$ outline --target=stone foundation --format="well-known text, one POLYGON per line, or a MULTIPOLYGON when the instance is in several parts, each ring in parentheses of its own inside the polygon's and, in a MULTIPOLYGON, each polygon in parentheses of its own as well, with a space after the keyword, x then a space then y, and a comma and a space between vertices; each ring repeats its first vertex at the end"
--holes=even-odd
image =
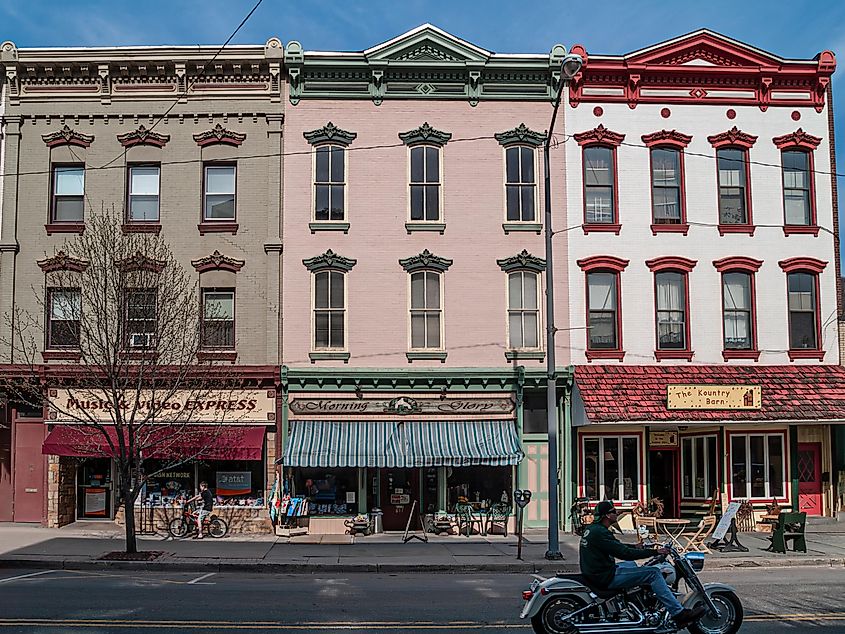
POLYGON ((73 458, 54 456, 48 456, 47 515, 46 526, 52 528, 57 528, 74 522, 76 518, 76 491, 75 480, 77 464, 73 458))
MULTIPOLYGON (((214 509, 214 514, 227 522, 229 526, 229 532, 236 534, 272 534, 273 529, 267 508, 231 507, 221 506, 214 509)), ((181 507, 168 507, 142 508, 136 507, 136 530, 138 534, 143 534, 142 529, 159 534, 166 534, 168 525, 172 519, 180 517, 182 512, 181 507)), ((119 526, 124 526, 124 509, 121 505, 116 512, 115 521, 119 526)))

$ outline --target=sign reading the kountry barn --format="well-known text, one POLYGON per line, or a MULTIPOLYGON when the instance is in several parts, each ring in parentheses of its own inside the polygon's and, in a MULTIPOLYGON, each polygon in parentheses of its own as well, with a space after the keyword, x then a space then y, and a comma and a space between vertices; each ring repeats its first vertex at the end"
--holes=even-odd
POLYGON ((667 385, 667 409, 690 410, 746 410, 761 409, 762 403, 761 387, 749 385, 667 385))

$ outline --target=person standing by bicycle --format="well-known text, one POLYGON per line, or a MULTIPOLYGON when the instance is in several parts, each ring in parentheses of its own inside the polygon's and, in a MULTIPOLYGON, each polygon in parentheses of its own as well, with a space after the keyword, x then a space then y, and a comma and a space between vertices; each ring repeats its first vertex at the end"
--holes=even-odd
POLYGON ((214 497, 209 489, 206 481, 200 482, 200 493, 188 500, 185 504, 189 504, 199 500, 202 500, 202 507, 197 512, 197 532, 196 539, 203 539, 203 521, 206 517, 210 516, 213 510, 214 501, 214 497))

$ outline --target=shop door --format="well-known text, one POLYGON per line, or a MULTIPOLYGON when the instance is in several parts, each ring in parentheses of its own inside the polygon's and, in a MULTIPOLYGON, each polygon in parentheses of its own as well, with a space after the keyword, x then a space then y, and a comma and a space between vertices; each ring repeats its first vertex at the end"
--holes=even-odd
POLYGON ((800 443, 798 446, 797 465, 799 485, 799 511, 803 511, 812 516, 821 516, 823 512, 822 506, 821 467, 821 443, 800 443))
MULTIPOLYGON (((404 531, 410 514, 413 501, 417 502, 415 514, 419 513, 419 483, 420 469, 389 468, 381 470, 380 478, 381 482, 381 497, 383 516, 383 527, 385 531, 404 531)), ((411 524, 411 529, 418 529, 418 522, 415 518, 411 524)))
POLYGON ((112 483, 111 478, 111 458, 92 458, 86 460, 79 466, 77 474, 77 497, 78 505, 77 514, 78 518, 96 519, 111 518, 112 483))
POLYGON ((676 498, 679 488, 677 469, 677 451, 662 449, 649 451, 649 473, 650 497, 660 499, 664 506, 663 517, 668 518, 678 518, 678 506, 676 498))
POLYGON ((42 421, 34 422, 23 422, 19 420, 15 422, 15 469, 14 492, 14 522, 42 522, 45 496, 45 466, 46 458, 42 453, 42 444, 45 438, 45 426, 42 421))

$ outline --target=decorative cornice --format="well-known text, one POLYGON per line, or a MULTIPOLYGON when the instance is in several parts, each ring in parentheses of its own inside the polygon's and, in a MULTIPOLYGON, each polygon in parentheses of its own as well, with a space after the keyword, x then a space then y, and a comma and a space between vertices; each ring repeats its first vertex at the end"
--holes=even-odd
POLYGON ((799 148, 809 150, 815 150, 823 139, 804 132, 802 128, 800 128, 794 132, 771 139, 778 149, 782 149, 799 148))
POLYGON ((523 251, 514 256, 502 259, 497 259, 497 263, 502 270, 507 273, 519 270, 526 270, 536 272, 544 272, 546 268, 546 260, 532 255, 524 248, 523 251))
POLYGON ((530 129, 523 123, 513 129, 493 135, 501 145, 506 146, 516 144, 522 144, 537 147, 541 146, 544 142, 546 137, 543 133, 537 132, 530 129))
POLYGON ((409 273, 421 270, 432 270, 440 272, 445 272, 453 264, 453 260, 440 257, 433 254, 426 249, 418 255, 399 260, 399 264, 409 273))
POLYGON ((599 271, 604 270, 616 272, 622 272, 629 265, 629 260, 623 259, 613 256, 603 256, 594 256, 577 260, 577 264, 583 271, 588 272, 599 271))
POLYGON ((90 263, 86 260, 75 258, 62 251, 58 251, 54 256, 37 261, 37 265, 41 268, 43 272, 48 273, 60 271, 83 272, 89 267, 90 263))
POLYGON ((195 260, 191 261, 192 266, 200 273, 215 270, 227 271, 237 273, 244 265, 246 261, 233 258, 223 255, 216 249, 211 255, 195 260))
POLYGON ((413 130, 398 134, 399 138, 407 145, 411 145, 423 143, 441 146, 445 145, 451 138, 453 134, 440 131, 434 128, 426 121, 423 125, 413 130))
POLYGON ((357 133, 346 131, 335 126, 332 122, 329 122, 321 128, 303 133, 304 138, 312 145, 331 142, 337 144, 347 146, 357 137, 357 133))
POLYGON ((681 133, 675 130, 662 130, 653 133, 641 136, 642 140, 648 147, 652 147, 660 145, 667 145, 676 147, 683 150, 692 140, 692 136, 681 133))
POLYGON ((65 124, 60 130, 52 133, 42 135, 42 139, 49 148, 60 146, 69 145, 85 148, 89 148, 94 139, 94 136, 81 133, 65 124))
POLYGON ((732 256, 713 261, 713 265, 719 273, 735 271, 739 271, 751 273, 758 272, 764 261, 748 257, 742 256, 732 256))
POLYGON ((616 147, 620 145, 624 139, 626 135, 610 131, 601 124, 592 130, 574 134, 573 137, 580 146, 591 144, 602 144, 616 147))
POLYGON ((232 131, 225 128, 219 122, 213 129, 192 135, 198 146, 203 147, 216 144, 223 144, 235 146, 241 145, 246 138, 246 134, 232 131))
POLYGON ((691 272, 698 262, 681 256, 664 256, 645 261, 646 266, 654 273, 665 271, 674 271, 691 272))
POLYGON ((147 145, 155 147, 162 148, 170 141, 170 135, 160 134, 150 129, 141 124, 138 129, 124 134, 117 135, 117 139, 122 146, 127 148, 139 145, 147 145))
POLYGON ((730 146, 748 149, 752 147, 759 137, 742 132, 734 125, 730 130, 715 135, 707 136, 708 140, 714 148, 720 148, 730 146))
POLYGON ((347 272, 353 268, 358 261, 338 255, 329 248, 326 252, 318 256, 301 260, 309 271, 314 272, 322 270, 331 269, 341 270, 347 272))
POLYGON ((146 271, 155 273, 159 273, 163 270, 167 263, 161 260, 156 260, 139 252, 134 255, 121 261, 116 262, 117 269, 124 273, 138 271, 146 271))
POLYGON ((794 257, 783 260, 778 263, 780 267, 785 273, 798 272, 809 272, 819 274, 826 268, 828 262, 809 257, 794 257))

